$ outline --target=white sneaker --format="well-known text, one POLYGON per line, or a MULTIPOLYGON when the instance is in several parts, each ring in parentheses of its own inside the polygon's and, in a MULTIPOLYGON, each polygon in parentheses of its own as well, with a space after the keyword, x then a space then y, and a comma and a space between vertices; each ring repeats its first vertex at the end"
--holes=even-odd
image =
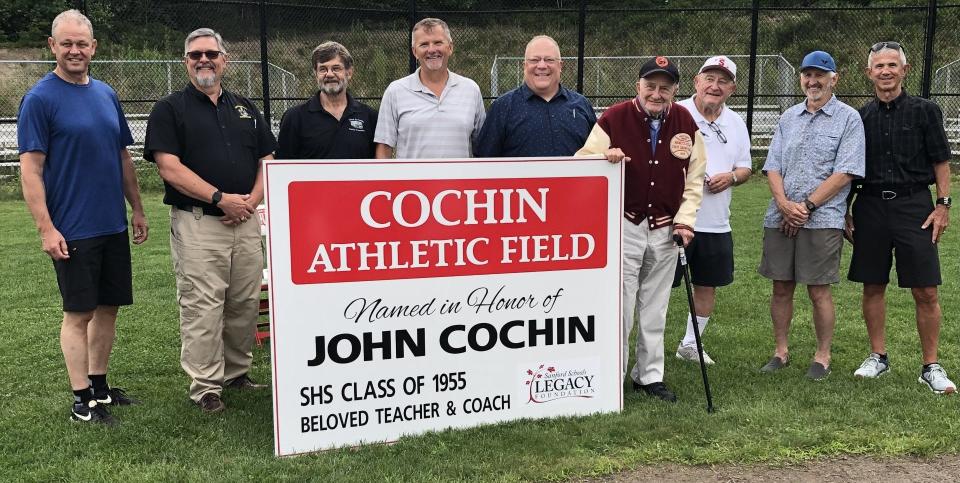
POLYGON ((861 378, 876 378, 886 373, 889 369, 889 363, 882 360, 879 354, 875 353, 871 353, 864 361, 858 369, 854 372, 854 376, 861 378))
POLYGON ((917 381, 926 384, 935 394, 951 394, 956 392, 956 386, 948 377, 945 370, 937 363, 932 364, 927 372, 922 372, 917 381))
MULTIPOLYGON (((682 344, 678 346, 676 354, 677 359, 698 363, 700 361, 698 352, 696 346, 687 346, 682 344)), ((708 365, 712 365, 715 363, 704 350, 703 355, 704 363, 708 365)))

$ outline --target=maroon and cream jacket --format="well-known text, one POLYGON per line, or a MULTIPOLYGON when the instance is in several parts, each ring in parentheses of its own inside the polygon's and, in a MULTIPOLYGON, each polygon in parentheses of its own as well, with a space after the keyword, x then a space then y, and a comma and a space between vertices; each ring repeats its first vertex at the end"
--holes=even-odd
POLYGON ((624 213, 626 218, 635 224, 646 223, 652 229, 671 225, 684 227, 692 231, 701 201, 706 159, 704 141, 693 118, 685 108, 674 103, 663 114, 655 155, 651 150, 649 116, 640 106, 638 98, 615 104, 607 109, 595 125, 584 145, 576 155, 605 154, 609 148, 620 148, 631 161, 625 163, 625 184, 624 213))

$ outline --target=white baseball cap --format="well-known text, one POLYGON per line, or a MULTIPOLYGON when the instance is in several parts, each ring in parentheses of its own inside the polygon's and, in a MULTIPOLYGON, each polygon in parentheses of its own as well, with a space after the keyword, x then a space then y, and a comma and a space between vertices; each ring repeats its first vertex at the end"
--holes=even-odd
POLYGON ((737 68, 735 63, 728 57, 723 55, 708 58, 700 69, 698 73, 702 73, 705 71, 713 69, 721 70, 727 73, 731 77, 734 82, 736 82, 736 76, 737 68))

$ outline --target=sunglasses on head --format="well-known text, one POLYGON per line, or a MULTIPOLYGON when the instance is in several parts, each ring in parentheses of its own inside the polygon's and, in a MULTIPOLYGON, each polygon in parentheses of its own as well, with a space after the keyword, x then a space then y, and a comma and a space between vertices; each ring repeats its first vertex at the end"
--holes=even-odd
POLYGON ((879 51, 887 48, 900 51, 905 51, 900 43, 893 41, 882 41, 884 42, 879 42, 870 47, 870 51, 873 52, 879 52, 879 51))
POLYGON ((210 60, 216 60, 222 53, 221 51, 213 50, 209 50, 205 51, 190 51, 184 55, 192 60, 196 61, 200 60, 204 56, 210 60))

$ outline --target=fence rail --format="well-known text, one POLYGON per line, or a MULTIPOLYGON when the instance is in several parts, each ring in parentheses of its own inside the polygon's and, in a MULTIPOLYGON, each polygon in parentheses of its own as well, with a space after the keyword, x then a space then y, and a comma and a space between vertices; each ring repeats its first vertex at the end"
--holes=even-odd
MULTIPOLYGON (((840 76, 837 95, 856 108, 873 97, 872 86, 863 74, 868 46, 878 41, 897 40, 904 44, 913 68, 905 83, 907 91, 935 100, 943 109, 945 125, 955 150, 960 153, 960 40, 960 5, 926 0, 879 6, 780 6, 772 0, 733 0, 722 7, 701 8, 653 7, 631 8, 612 0, 490 0, 482 2, 456 2, 449 0, 357 0, 347 8, 307 0, 182 0, 151 3, 151 10, 129 18, 112 18, 99 0, 73 0, 91 16, 100 44, 91 74, 116 88, 126 111, 133 116, 147 114, 156 100, 187 82, 181 61, 134 58, 144 51, 125 47, 137 30, 149 32, 156 43, 149 57, 170 58, 182 52, 182 39, 189 30, 206 25, 223 33, 231 54, 225 85, 258 102, 275 129, 283 111, 314 94, 316 87, 309 60, 311 49, 323 40, 337 40, 349 48, 355 60, 355 74, 349 86, 353 95, 376 107, 388 83, 413 71, 416 65, 409 48, 410 28, 426 15, 442 18, 451 26, 455 49, 450 68, 490 89, 484 93, 488 101, 523 82, 521 57, 525 43, 535 34, 549 34, 559 42, 564 61, 561 81, 590 98, 598 110, 634 95, 633 87, 640 62, 649 56, 667 54, 679 61, 682 78, 679 97, 692 95, 692 78, 702 61, 710 55, 727 54, 738 63, 738 88, 728 104, 745 119, 757 146, 765 146, 781 112, 802 99, 795 67, 806 52, 817 49, 830 51, 837 60, 840 76), (459 3, 480 5, 483 9, 451 8, 459 3), (111 43, 125 48, 109 49, 111 43)), ((51 66, 51 61, 0 61, 0 158, 16 159, 15 119, 19 98, 51 66)), ((136 139, 143 139, 141 120, 133 118, 136 139)))

